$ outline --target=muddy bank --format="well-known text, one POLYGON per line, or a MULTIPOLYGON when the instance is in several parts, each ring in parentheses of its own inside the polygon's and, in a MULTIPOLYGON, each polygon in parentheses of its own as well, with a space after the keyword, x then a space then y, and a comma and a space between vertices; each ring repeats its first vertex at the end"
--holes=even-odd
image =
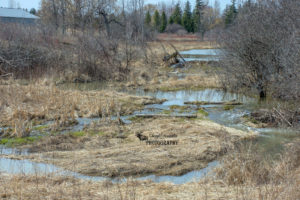
POLYGON ((208 163, 214 160, 220 155, 226 152, 228 148, 238 141, 255 137, 255 134, 251 132, 245 132, 234 129, 228 128, 206 120, 164 119, 159 118, 157 119, 147 119, 135 122, 121 127, 111 124, 107 125, 99 124, 94 124, 93 127, 89 127, 86 131, 92 131, 98 134, 82 136, 76 139, 70 140, 60 138, 56 139, 54 135, 51 140, 42 140, 40 144, 38 143, 31 146, 31 150, 37 149, 40 152, 24 156, 10 156, 16 158, 29 159, 39 162, 50 163, 68 170, 80 173, 85 175, 115 177, 122 176, 141 176, 149 174, 164 175, 181 175, 191 171, 200 169, 206 167, 208 163), (136 135, 138 132, 152 141, 177 141, 177 145, 147 145, 145 141, 140 141, 136 135))

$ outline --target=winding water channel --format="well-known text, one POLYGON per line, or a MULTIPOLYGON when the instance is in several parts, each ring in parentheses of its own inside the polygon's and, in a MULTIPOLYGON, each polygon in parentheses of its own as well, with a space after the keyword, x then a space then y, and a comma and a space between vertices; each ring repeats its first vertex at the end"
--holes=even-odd
MULTIPOLYGON (((172 92, 164 92, 160 91, 154 92, 145 92, 142 88, 128 93, 140 96, 149 96, 161 99, 166 99, 166 101, 162 104, 147 105, 144 110, 136 111, 132 116, 122 116, 122 118, 125 123, 130 123, 129 118, 137 114, 153 114, 160 113, 163 111, 171 111, 170 106, 178 105, 179 106, 189 106, 183 113, 195 113, 198 107, 195 105, 186 104, 186 102, 196 101, 217 102, 226 102, 234 100, 243 103, 229 110, 225 110, 223 105, 208 104, 200 106, 208 113, 208 119, 223 125, 246 131, 250 130, 258 132, 260 135, 256 140, 256 142, 263 151, 272 154, 278 153, 282 148, 284 143, 290 141, 296 133, 291 130, 286 130, 266 128, 253 128, 244 123, 243 116, 249 114, 258 103, 257 99, 241 95, 230 93, 226 93, 220 90, 214 89, 207 89, 196 91, 185 90, 172 92)), ((7 158, 4 157, 0 158, 0 172, 12 174, 33 174, 37 173, 42 174, 46 174, 53 173, 57 175, 62 175, 71 176, 82 179, 98 181, 105 180, 111 180, 114 182, 126 181, 126 178, 116 179, 110 179, 103 177, 97 177, 87 176, 62 169, 53 165, 42 163, 36 163, 29 160, 15 160, 7 158)), ((206 175, 212 168, 218 165, 218 160, 210 163, 206 168, 199 170, 190 172, 181 176, 159 176, 151 175, 135 179, 140 180, 151 180, 155 182, 162 182, 167 181, 176 184, 181 184, 200 179, 206 175)), ((78 124, 72 128, 72 131, 78 131, 82 130, 84 126, 91 123, 92 121, 99 120, 99 118, 92 119, 84 118, 78 118, 78 124)), ((29 153, 25 150, 22 151, 3 147, 0 150, 0 155, 8 155, 15 154, 28 155, 29 153)), ((212 54, 212 51, 205 50, 209 53, 212 54)), ((176 110, 172 110, 172 112, 177 112, 176 110)), ((190 52, 184 52, 187 54, 190 52)))

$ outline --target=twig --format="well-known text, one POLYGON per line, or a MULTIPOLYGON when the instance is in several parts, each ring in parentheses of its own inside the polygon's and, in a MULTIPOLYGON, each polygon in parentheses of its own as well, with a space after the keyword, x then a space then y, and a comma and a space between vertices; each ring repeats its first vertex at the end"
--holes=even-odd
POLYGON ((8 74, 0 75, 0 77, 2 77, 13 76, 13 73, 6 73, 8 74))
POLYGON ((273 108, 279 115, 281 119, 288 123, 291 127, 292 125, 280 112, 275 108, 273 108))
POLYGON ((9 61, 5 59, 1 56, 0 55, 0 60, 5 63, 11 66, 12 67, 16 68, 16 66, 15 66, 9 62, 9 61))

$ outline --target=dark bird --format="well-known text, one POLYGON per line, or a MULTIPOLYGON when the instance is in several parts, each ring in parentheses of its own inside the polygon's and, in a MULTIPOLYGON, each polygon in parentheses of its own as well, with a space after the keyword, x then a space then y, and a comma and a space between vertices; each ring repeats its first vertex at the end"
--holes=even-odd
POLYGON ((138 137, 140 141, 144 141, 148 140, 148 137, 141 134, 142 133, 138 133, 137 132, 136 137, 138 137))

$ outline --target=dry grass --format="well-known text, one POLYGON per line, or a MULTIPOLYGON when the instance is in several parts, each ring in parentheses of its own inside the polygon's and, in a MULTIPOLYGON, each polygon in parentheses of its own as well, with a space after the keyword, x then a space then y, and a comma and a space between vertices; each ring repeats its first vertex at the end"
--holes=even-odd
MULTIPOLYGON (((143 199, 149 200, 158 199, 184 199, 188 200, 192 199, 207 200, 234 199, 232 200, 251 200, 255 199, 260 200, 298 200, 300 197, 299 187, 300 181, 300 169, 298 164, 298 168, 291 169, 288 174, 284 173, 280 183, 269 183, 257 185, 253 183, 230 185, 223 180, 213 177, 207 177, 199 182, 195 182, 179 185, 175 185, 171 183, 154 183, 150 181, 138 181, 130 180, 126 183, 118 184, 114 184, 109 181, 99 182, 94 182, 65 177, 60 177, 53 175, 44 176, 40 175, 25 176, 23 175, 10 175, 1 174, 0 181, 0 198, 5 199, 119 199, 126 199, 130 200, 143 199)), ((280 161, 274 164, 274 168, 280 168, 284 171, 285 167, 288 163, 280 161)))
POLYGON ((221 87, 220 83, 219 82, 218 77, 213 75, 207 76, 204 74, 198 74, 191 76, 187 76, 183 79, 179 79, 176 77, 172 77, 167 80, 164 82, 156 85, 152 84, 146 88, 150 90, 155 90, 157 89, 165 91, 180 90, 189 89, 193 89, 212 88, 217 88, 221 87))
MULTIPOLYGON (((115 199, 184 199, 217 200, 221 199, 250 200, 256 199, 263 200, 296 200, 300 198, 299 188, 300 180, 300 156, 299 142, 294 142, 287 145, 279 160, 268 159, 247 146, 238 145, 241 137, 249 137, 250 135, 228 128, 224 129, 219 125, 206 121, 200 120, 183 122, 177 119, 166 119, 159 123, 163 119, 141 121, 122 129, 125 130, 134 130, 148 136, 155 134, 157 138, 164 138, 171 133, 177 133, 180 141, 177 149, 162 147, 147 147, 131 134, 124 140, 114 138, 97 136, 87 140, 86 137, 77 138, 77 143, 85 147, 77 147, 77 150, 69 152, 59 151, 54 151, 41 155, 49 157, 49 162, 58 164, 59 160, 70 158, 70 162, 63 162, 64 165, 75 171, 80 167, 91 165, 94 170, 102 169, 101 165, 106 165, 117 170, 139 170, 144 165, 138 165, 139 160, 151 164, 150 170, 158 166, 157 161, 168 166, 168 160, 174 161, 177 155, 178 162, 187 167, 192 160, 196 161, 193 166, 200 166, 204 159, 214 159, 215 150, 222 149, 224 153, 227 152, 216 172, 218 176, 210 176, 198 182, 179 185, 168 183, 154 183, 150 181, 138 181, 130 180, 126 183, 114 184, 108 181, 102 182, 94 182, 56 176, 55 174, 46 176, 36 174, 31 176, 18 175, 14 176, 1 174, 0 179, 0 197, 8 199, 115 199), (131 163, 128 167, 119 165, 121 161, 131 163)), ((108 126, 94 125, 93 129, 102 130, 108 130, 108 126)), ((66 141, 62 137, 53 142, 66 141)), ((172 169, 165 168, 165 173, 172 172, 172 169)), ((34 155, 32 159, 38 161, 46 161, 37 159, 34 155)), ((74 138, 69 141, 73 146, 76 142, 71 142, 74 138)), ((130 174, 137 174, 141 171, 137 171, 130 174)), ((177 165, 176 171, 180 171, 177 165)))
POLYGON ((25 86, 16 84, 0 85, 0 91, 1 95, 0 100, 1 110, 0 123, 1 127, 5 125, 14 127, 18 133, 18 129, 26 130, 28 122, 34 122, 34 123, 51 120, 55 120, 58 127, 62 127, 74 124, 75 117, 106 117, 119 114, 124 115, 129 114, 136 110, 143 108, 143 105, 162 102, 158 100, 148 97, 137 97, 109 90, 95 91, 87 91, 61 90, 54 86, 44 86, 37 83, 25 86))
POLYGON ((161 90, 168 91, 184 89, 191 89, 214 88, 220 88, 223 86, 220 80, 220 75, 216 75, 224 73, 218 68, 212 64, 197 62, 191 62, 187 63, 185 68, 181 69, 173 69, 168 66, 165 66, 162 61, 162 56, 156 58, 158 64, 154 68, 146 65, 142 69, 142 64, 138 65, 132 72, 130 80, 123 86, 134 88, 139 87, 143 87, 147 90, 161 90), (181 79, 178 78, 182 73, 185 77, 181 79))
POLYGON ((287 177, 290 177, 300 165, 300 149, 299 142, 289 143, 291 144, 286 145, 286 149, 284 153, 280 155, 280 159, 276 160, 263 154, 258 152, 256 147, 254 146, 242 144, 238 145, 222 159, 223 164, 221 168, 217 172, 219 177, 226 181, 227 185, 242 185, 253 184, 257 185, 268 184, 280 184, 285 182, 287 177))
POLYGON ((142 175, 153 173, 161 175, 180 175, 190 171, 206 167, 207 163, 214 160, 226 152, 232 145, 238 141, 255 137, 254 133, 248 132, 244 132, 222 126, 212 122, 204 120, 162 119, 148 119, 128 125, 120 126, 111 123, 106 125, 100 122, 86 131, 94 134, 71 139, 60 136, 53 136, 49 139, 45 138, 38 143, 30 145, 32 150, 36 150, 40 153, 35 153, 28 156, 12 156, 10 157, 21 159, 27 158, 39 162, 45 162, 54 164, 66 169, 88 175, 107 176, 113 177, 117 176, 142 175), (178 140, 178 145, 160 146, 155 146, 147 145, 139 140, 134 134, 139 133, 146 136, 151 140, 178 140), (225 146, 223 145, 225 140, 229 143, 225 146))
POLYGON ((217 47, 217 46, 214 42, 204 41, 185 41, 179 40, 177 41, 172 41, 169 42, 167 41, 152 42, 147 44, 151 45, 149 46, 156 50, 156 52, 161 52, 165 50, 168 51, 172 51, 174 50, 172 46, 170 44, 174 45, 175 48, 179 51, 181 51, 193 49, 213 49, 217 47))

